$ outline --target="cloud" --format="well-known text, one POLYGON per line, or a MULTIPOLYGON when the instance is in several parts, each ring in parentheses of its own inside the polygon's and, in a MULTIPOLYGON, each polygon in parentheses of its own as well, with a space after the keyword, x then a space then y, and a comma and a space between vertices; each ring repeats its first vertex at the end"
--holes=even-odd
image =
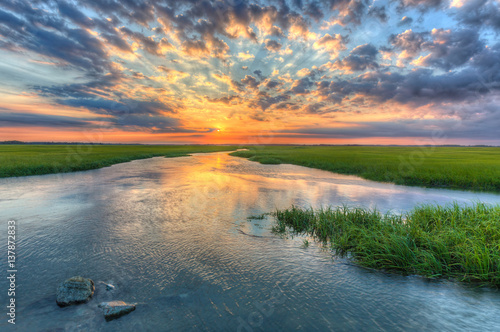
POLYGON ((97 113, 112 115, 146 114, 155 115, 153 114, 170 113, 176 113, 176 110, 169 106, 157 100, 141 101, 142 100, 130 99, 110 100, 99 98, 90 99, 84 98, 73 98, 69 99, 64 99, 58 100, 59 104, 75 107, 82 107, 93 111, 97 113))
POLYGON ((378 51, 374 45, 370 44, 366 44, 355 47, 348 56, 341 60, 337 60, 333 66, 333 68, 342 70, 346 70, 350 72, 367 70, 368 69, 375 69, 379 67, 378 63, 376 62, 376 58, 378 51))
POLYGON ((279 51, 283 45, 278 42, 274 40, 268 39, 266 39, 265 42, 265 47, 268 51, 275 52, 279 51))
POLYGON ((394 34, 389 37, 390 43, 397 49, 402 51, 399 55, 399 57, 405 59, 409 59, 413 58, 420 53, 422 49, 422 45, 425 41, 425 39, 428 33, 417 33, 409 29, 400 34, 394 35, 394 34))
POLYGON ((294 81, 292 86, 290 90, 291 93, 297 95, 305 95, 310 93, 309 87, 310 88, 313 84, 313 82, 308 78, 310 77, 304 77, 306 78, 299 79, 294 81))
POLYGON ((325 51, 329 53, 332 59, 338 56, 338 53, 346 49, 347 38, 342 36, 339 34, 334 34, 333 36, 329 34, 325 34, 325 35, 316 41, 313 45, 313 49, 325 51))
POLYGON ((223 103, 228 105, 237 104, 241 101, 241 98, 237 95, 229 95, 231 96, 227 96, 216 98, 211 98, 207 96, 205 96, 205 99, 213 103, 223 103))
POLYGON ((484 44, 481 40, 477 31, 470 29, 450 30, 438 29, 434 29, 430 32, 415 33, 410 29, 400 34, 391 36, 390 41, 394 48, 403 51, 399 54, 399 58, 410 60, 422 53, 425 53, 412 63, 418 66, 436 67, 447 70, 463 65, 484 48, 484 44))
POLYGON ((256 57, 252 54, 247 53, 239 52, 237 56, 238 59, 243 61, 252 60, 256 57))
POLYGON ((269 95, 267 92, 262 92, 262 90, 259 94, 259 98, 255 100, 250 103, 250 107, 260 108, 263 112, 264 111, 274 105, 277 104, 290 100, 291 98, 290 96, 286 94, 282 94, 274 96, 269 95))
POLYGON ((304 112, 307 113, 312 114, 316 114, 323 113, 322 110, 325 106, 326 104, 322 102, 318 102, 318 103, 307 104, 303 109, 304 112))
POLYGON ((241 81, 244 86, 250 89, 257 89, 259 86, 260 82, 256 80, 256 78, 250 75, 245 75, 245 76, 241 81))
POLYGON ((174 47, 166 38, 161 38, 161 41, 156 41, 153 37, 144 35, 140 33, 131 30, 125 27, 119 29, 127 36, 141 45, 144 50, 150 54, 158 56, 164 55, 165 51, 174 47))
POLYGON ((37 16, 30 16, 27 20, 23 20, 7 12, 0 10, 0 34, 4 36, 9 36, 8 43, 4 44, 0 47, 7 48, 14 51, 18 49, 39 54, 48 58, 56 60, 64 65, 95 73, 109 70, 111 65, 103 44, 100 40, 96 38, 86 30, 79 28, 68 28, 61 19, 54 16, 47 17, 38 9, 33 9, 37 16))
POLYGON ((98 128, 98 124, 94 122, 101 119, 86 119, 64 116, 45 114, 40 114, 16 112, 4 112, 5 108, 0 114, 0 127, 35 127, 68 128, 98 128))
POLYGON ((399 0, 400 2, 400 6, 401 8, 410 7, 415 7, 419 9, 424 11, 428 9, 440 7, 443 4, 447 2, 447 0, 399 0))
MULTIPOLYGON (((161 65, 156 67, 157 69, 166 74, 167 74, 166 79, 170 82, 176 82, 177 80, 185 78, 190 76, 190 74, 183 71, 175 70, 176 69, 171 69, 165 66, 161 65)), ((159 77, 154 79, 160 80, 160 82, 163 78, 163 75, 159 77)))
POLYGON ((366 12, 367 6, 367 2, 358 0, 325 0, 327 10, 332 11, 338 12, 333 17, 329 25, 333 25, 337 24, 341 26, 353 25, 357 25, 361 24, 362 19, 366 12))
POLYGON ((278 82, 280 81, 268 79, 265 83, 265 87, 268 89, 274 89, 282 85, 284 83, 278 82))
POLYGON ((319 3, 314 1, 312 1, 307 4, 306 8, 303 9, 303 13, 314 19, 317 23, 318 22, 324 17, 324 13, 319 3))
POLYGON ((368 12, 368 15, 374 17, 378 19, 382 22, 384 22, 384 23, 388 21, 389 17, 385 6, 372 6, 368 12))
POLYGON ((411 17, 405 16, 398 22, 398 26, 412 25, 411 24, 413 23, 413 19, 411 17))
MULTIPOLYGON (((238 117, 248 108, 252 110, 244 118, 259 121, 279 120, 280 114, 289 114, 291 119, 315 121, 334 111, 356 113, 364 120, 366 108, 375 113, 388 104, 399 107, 428 108, 429 116, 443 114, 464 119, 473 112, 480 114, 481 100, 486 111, 496 105, 488 100, 500 93, 500 47, 495 38, 500 26, 499 3, 493 0, 404 0, 375 2, 371 0, 253 0, 249 1, 215 0, 164 1, 152 0, 123 1, 37 0, 33 1, 3 0, 0 4, 0 49, 8 61, 0 69, 0 75, 14 79, 3 84, 15 95, 39 98, 56 107, 75 108, 106 117, 103 121, 128 130, 150 132, 205 132, 206 111, 213 107, 218 110, 209 116, 212 121, 238 121, 224 112, 233 105, 243 106, 238 117), (197 124, 198 128, 186 129, 182 122, 197 124)), ((58 123, 73 128, 95 125, 92 119, 56 118, 40 117, 41 123, 58 123)), ((17 119, 9 110, 2 123, 38 121, 34 116, 22 111, 17 119)), ((397 130, 375 123, 364 126, 364 131, 397 130)), ((482 125, 487 129, 495 116, 485 111, 482 125)), ((408 122, 406 129, 422 135, 408 122)), ((467 122, 472 126, 481 126, 481 122, 467 122)))
POLYGON ((422 49, 430 54, 421 57, 413 62, 418 65, 437 67, 446 70, 461 66, 470 60, 474 55, 478 53, 484 48, 484 43, 479 39, 479 35, 476 30, 464 29, 455 31, 440 29, 433 29, 431 33, 432 42, 426 42, 422 44, 422 49))
POLYGON ((438 132, 443 139, 461 139, 465 137, 477 139, 490 139, 497 136, 495 126, 500 125, 500 117, 497 116, 493 118, 489 118, 492 123, 485 126, 483 123, 485 119, 471 119, 466 121, 454 119, 398 119, 389 121, 367 122, 352 123, 346 122, 338 122, 336 127, 304 127, 300 128, 279 130, 277 133, 286 134, 299 134, 305 138, 328 138, 347 139, 377 137, 392 138, 426 138, 431 139, 435 137, 438 132))
POLYGON ((500 30, 500 5, 498 1, 492 0, 468 0, 468 1, 454 2, 457 6, 456 15, 461 24, 472 26, 479 29, 486 27, 491 27, 497 30, 500 30))
POLYGON ((229 86, 231 90, 232 90, 237 93, 242 92, 243 84, 232 79, 228 75, 224 74, 213 73, 212 76, 214 78, 218 81, 223 83, 229 86))
POLYGON ((188 41, 184 41, 182 45, 182 49, 184 53, 190 56, 199 57, 207 57, 210 55, 210 51, 207 46, 205 42, 200 40, 186 40, 188 41))
POLYGON ((484 95, 500 90, 500 75, 498 71, 499 65, 496 61, 500 60, 500 45, 484 50, 473 57, 469 66, 461 71, 454 71, 436 74, 430 69, 416 69, 405 75, 397 73, 385 72, 368 72, 351 79, 338 79, 330 82, 324 81, 317 83, 317 94, 323 98, 338 99, 343 99, 348 96, 359 95, 368 97, 380 103, 392 100, 402 104, 412 103, 416 105, 438 104, 451 102, 456 103, 463 101, 472 101, 480 99, 484 95), (494 67, 488 67, 488 63, 494 67))

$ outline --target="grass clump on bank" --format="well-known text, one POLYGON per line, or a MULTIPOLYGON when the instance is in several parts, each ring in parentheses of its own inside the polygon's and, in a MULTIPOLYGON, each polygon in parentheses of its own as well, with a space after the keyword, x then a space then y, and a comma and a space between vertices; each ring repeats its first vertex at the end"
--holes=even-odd
POLYGON ((276 222, 272 230, 277 233, 308 234, 323 242, 330 245, 336 254, 343 256, 348 254, 356 262, 365 267, 395 271, 405 274, 416 274, 431 278, 451 278, 462 281, 500 286, 500 205, 494 206, 481 203, 477 203, 471 206, 450 205, 445 207, 436 205, 421 205, 404 214, 382 214, 376 210, 342 207, 313 210, 294 207, 284 210, 278 210, 275 215, 276 222))
POLYGON ((500 192, 500 147, 454 147, 418 146, 408 147, 396 146, 255 146, 246 151, 238 151, 230 154, 266 164, 274 164, 285 163, 315 168, 338 173, 357 175, 367 179, 404 185, 500 192))
POLYGON ((236 146, 194 146, 180 145, 176 146, 154 145, 94 145, 74 144, 72 145, 0 145, 0 178, 7 177, 37 175, 78 171, 95 169, 133 160, 149 158, 158 156, 171 157, 187 156, 191 153, 226 151, 236 150, 236 146))

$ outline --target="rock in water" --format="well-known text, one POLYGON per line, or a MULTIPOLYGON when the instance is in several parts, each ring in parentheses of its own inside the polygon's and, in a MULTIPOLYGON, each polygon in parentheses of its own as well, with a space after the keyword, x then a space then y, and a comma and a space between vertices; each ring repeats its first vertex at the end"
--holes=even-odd
POLYGON ((84 303, 90 300, 94 293, 95 288, 94 283, 91 279, 89 279, 78 276, 67 279, 59 286, 57 290, 57 296, 56 300, 58 305, 62 307, 71 305, 76 304, 84 303))
POLYGON ((122 301, 112 301, 108 302, 103 302, 98 306, 103 309, 104 316, 107 321, 118 318, 131 312, 135 310, 136 306, 133 304, 126 303, 122 301))

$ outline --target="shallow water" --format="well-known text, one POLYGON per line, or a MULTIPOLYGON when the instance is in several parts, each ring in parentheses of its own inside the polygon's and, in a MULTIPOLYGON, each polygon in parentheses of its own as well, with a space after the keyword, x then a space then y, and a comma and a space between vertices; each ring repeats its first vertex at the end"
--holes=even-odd
MULTIPOLYGON (((356 267, 313 244, 307 249, 301 248, 303 238, 283 239, 273 236, 269 231, 272 220, 246 220, 249 216, 295 205, 309 207, 345 204, 352 206, 376 207, 383 211, 403 211, 425 202, 445 204, 454 201, 466 203, 476 200, 500 204, 500 195, 391 185, 290 165, 263 165, 222 153, 175 158, 155 158, 130 162, 92 171, 20 178, 0 179, 0 217, 4 230, 1 234, 2 243, 6 243, 7 219, 17 220, 17 331, 161 331, 165 330, 248 331, 270 330, 341 331, 498 331, 500 327, 500 291, 474 288, 462 284, 386 274, 356 267), (55 290, 60 282, 74 275, 89 277, 97 282, 95 297, 86 304, 64 308, 56 307, 55 290), (96 305, 107 299, 139 303, 135 312, 107 323, 96 305), (117 289, 108 292, 100 281, 114 284, 117 289)), ((2 277, 0 291, 6 305, 7 282, 2 277)), ((8 330, 7 320, 3 314, 0 330, 8 330)))

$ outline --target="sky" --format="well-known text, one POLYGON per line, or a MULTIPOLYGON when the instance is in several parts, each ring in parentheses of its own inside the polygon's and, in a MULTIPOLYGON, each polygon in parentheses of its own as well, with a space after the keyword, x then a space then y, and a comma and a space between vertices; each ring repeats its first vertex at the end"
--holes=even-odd
POLYGON ((159 1, 155 0, 59 0, 33 1, 1 0, 0 5, 0 140, 109 143, 226 144, 477 144, 500 145, 500 6, 498 0, 264 0, 260 1, 220 0, 159 1))

